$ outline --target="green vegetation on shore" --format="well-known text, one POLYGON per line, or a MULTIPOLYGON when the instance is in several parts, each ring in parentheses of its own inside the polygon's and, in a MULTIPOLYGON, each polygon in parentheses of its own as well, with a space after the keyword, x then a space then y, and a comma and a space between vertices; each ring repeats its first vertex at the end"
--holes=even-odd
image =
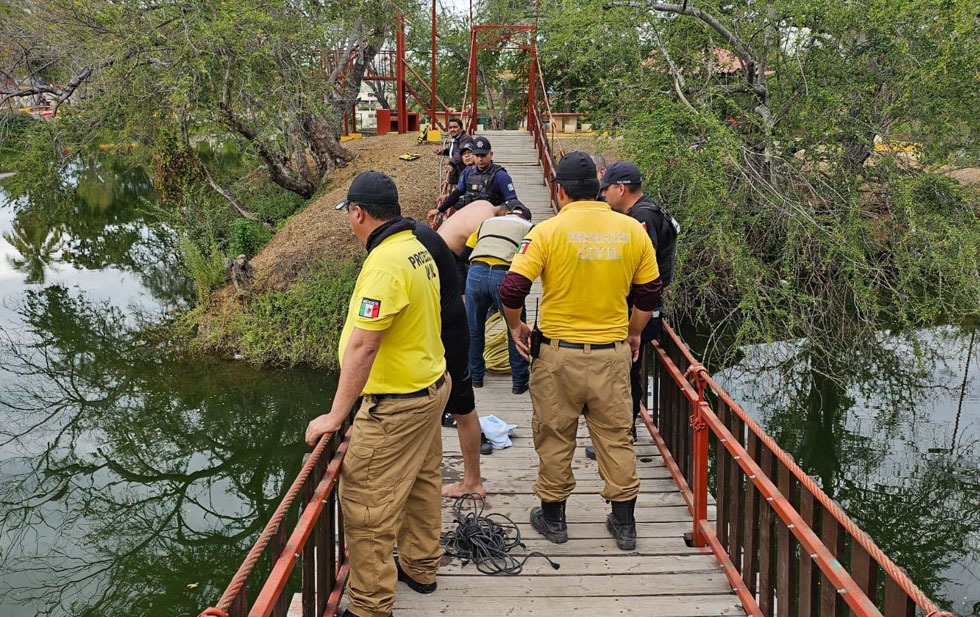
POLYGON ((202 305, 188 316, 199 325, 195 346, 206 351, 227 353, 256 364, 304 364, 338 370, 337 346, 359 266, 355 261, 340 262, 323 261, 285 290, 265 290, 240 304, 235 300, 228 301, 222 308, 204 318, 202 305))

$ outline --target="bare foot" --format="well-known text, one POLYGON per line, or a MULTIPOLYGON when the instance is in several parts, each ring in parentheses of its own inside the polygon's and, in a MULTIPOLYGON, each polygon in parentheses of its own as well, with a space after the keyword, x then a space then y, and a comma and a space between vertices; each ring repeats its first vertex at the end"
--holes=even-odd
POLYGON ((485 498, 487 494, 487 492, 482 483, 474 485, 467 485, 461 482, 450 484, 442 486, 442 497, 448 497, 452 498, 459 497, 470 494, 476 494, 485 498))

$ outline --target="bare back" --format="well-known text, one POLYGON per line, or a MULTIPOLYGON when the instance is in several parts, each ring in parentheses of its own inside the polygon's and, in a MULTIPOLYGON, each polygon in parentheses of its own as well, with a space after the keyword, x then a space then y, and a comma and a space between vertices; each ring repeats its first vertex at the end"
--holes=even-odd
POLYGON ((454 253, 459 255, 465 245, 466 241, 471 234, 478 229, 482 222, 495 216, 497 208, 488 201, 481 200, 470 203, 456 212, 442 223, 437 231, 454 253))

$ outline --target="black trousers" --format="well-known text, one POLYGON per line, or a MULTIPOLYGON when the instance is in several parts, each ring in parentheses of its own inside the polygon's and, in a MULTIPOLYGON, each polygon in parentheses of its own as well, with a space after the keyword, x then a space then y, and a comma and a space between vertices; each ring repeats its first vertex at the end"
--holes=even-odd
POLYGON ((646 382, 643 369, 644 365, 645 348, 652 340, 660 340, 663 333, 662 320, 663 310, 661 307, 660 316, 651 318, 641 336, 641 348, 637 361, 631 364, 630 376, 633 411, 633 419, 634 425, 639 413, 640 405, 645 396, 646 382))

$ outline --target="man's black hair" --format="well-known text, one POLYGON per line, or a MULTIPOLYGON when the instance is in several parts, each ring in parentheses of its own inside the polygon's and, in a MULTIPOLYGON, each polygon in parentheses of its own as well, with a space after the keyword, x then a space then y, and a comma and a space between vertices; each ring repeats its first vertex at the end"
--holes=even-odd
POLYGON ((599 191, 599 181, 594 177, 586 179, 574 179, 557 181, 558 183, 571 200, 575 201, 582 200, 593 200, 599 191))
POLYGON ((357 202, 357 205, 363 209, 369 215, 376 220, 384 222, 395 218, 401 215, 400 204, 389 204, 357 202))
POLYGON ((463 124, 460 118, 456 117, 451 117, 447 122, 447 126, 452 123, 456 123, 461 129, 463 128, 463 124))
POLYGON ((631 194, 635 194, 642 193, 642 185, 638 184, 623 184, 626 188, 627 193, 631 194))

